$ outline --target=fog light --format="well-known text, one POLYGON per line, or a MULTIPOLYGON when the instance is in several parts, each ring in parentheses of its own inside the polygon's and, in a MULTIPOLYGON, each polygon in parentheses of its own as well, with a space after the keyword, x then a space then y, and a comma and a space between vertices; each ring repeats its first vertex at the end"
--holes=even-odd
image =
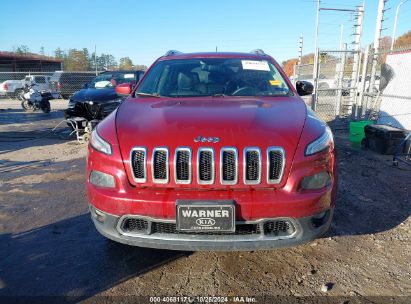
POLYGON ((329 211, 322 212, 313 216, 311 219, 313 228, 318 228, 325 224, 328 220, 329 219, 330 211, 328 210, 329 211))
POLYGON ((93 170, 90 175, 90 183, 99 187, 112 188, 116 187, 115 186, 115 181, 114 176, 113 176, 109 174, 98 171, 95 171, 93 170))
POLYGON ((92 207, 89 209, 91 209, 91 213, 94 219, 95 218, 98 222, 103 223, 105 221, 106 217, 107 216, 103 213, 92 207))
POLYGON ((301 188, 307 190, 311 190, 320 189, 330 185, 331 181, 331 180, 330 176, 328 172, 321 172, 314 175, 306 177, 302 180, 301 184, 301 188))

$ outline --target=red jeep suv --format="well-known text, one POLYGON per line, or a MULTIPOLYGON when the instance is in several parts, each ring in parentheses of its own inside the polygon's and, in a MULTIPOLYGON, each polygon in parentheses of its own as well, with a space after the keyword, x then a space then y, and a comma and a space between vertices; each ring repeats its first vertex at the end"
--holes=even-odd
POLYGON ((98 231, 109 239, 126 244, 146 247, 181 250, 246 250, 267 249, 300 244, 321 236, 329 229, 332 218, 336 193, 336 162, 332 132, 308 107, 299 96, 311 94, 314 86, 307 82, 297 82, 295 89, 276 61, 259 49, 250 53, 196 53, 186 54, 171 50, 153 64, 133 91, 130 84, 121 84, 116 89, 118 94, 131 95, 93 131, 89 147, 87 167, 87 190, 92 219, 98 231))

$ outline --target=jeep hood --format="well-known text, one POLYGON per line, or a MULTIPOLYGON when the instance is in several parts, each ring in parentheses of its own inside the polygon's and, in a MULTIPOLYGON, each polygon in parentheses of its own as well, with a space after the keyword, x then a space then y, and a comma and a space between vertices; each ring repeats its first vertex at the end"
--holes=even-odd
POLYGON ((151 150, 155 147, 168 147, 172 156, 176 147, 191 147, 195 154, 198 147, 211 147, 215 149, 217 155, 220 148, 224 146, 234 146, 241 154, 245 147, 260 147, 263 153, 268 146, 280 146, 285 149, 287 162, 291 163, 304 125, 307 111, 304 102, 298 97, 251 98, 241 97, 218 97, 216 98, 174 98, 158 100, 154 98, 129 98, 118 109, 116 120, 117 134, 123 160, 128 164, 131 149, 136 146, 145 146, 151 156, 151 150), (207 137, 219 137, 219 143, 195 143, 194 139, 200 136, 207 137))

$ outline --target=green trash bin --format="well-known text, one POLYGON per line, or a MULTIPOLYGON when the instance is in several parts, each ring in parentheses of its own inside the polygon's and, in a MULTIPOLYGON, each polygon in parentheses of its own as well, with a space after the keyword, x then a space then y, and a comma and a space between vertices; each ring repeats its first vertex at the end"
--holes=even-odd
POLYGON ((370 120, 363 120, 365 121, 350 122, 349 127, 349 141, 353 143, 361 143, 361 142, 365 137, 364 127, 367 125, 374 124, 374 121, 370 120))

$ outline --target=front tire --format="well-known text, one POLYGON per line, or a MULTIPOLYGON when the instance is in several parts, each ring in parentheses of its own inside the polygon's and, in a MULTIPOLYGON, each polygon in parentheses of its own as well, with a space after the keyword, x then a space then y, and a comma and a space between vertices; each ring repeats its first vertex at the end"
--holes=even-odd
POLYGON ((23 100, 21 103, 22 108, 26 111, 28 111, 33 112, 34 110, 34 106, 29 104, 29 101, 27 100, 23 100))
POLYGON ((51 107, 50 102, 47 100, 45 100, 41 102, 41 106, 40 109, 45 113, 50 113, 51 107))

